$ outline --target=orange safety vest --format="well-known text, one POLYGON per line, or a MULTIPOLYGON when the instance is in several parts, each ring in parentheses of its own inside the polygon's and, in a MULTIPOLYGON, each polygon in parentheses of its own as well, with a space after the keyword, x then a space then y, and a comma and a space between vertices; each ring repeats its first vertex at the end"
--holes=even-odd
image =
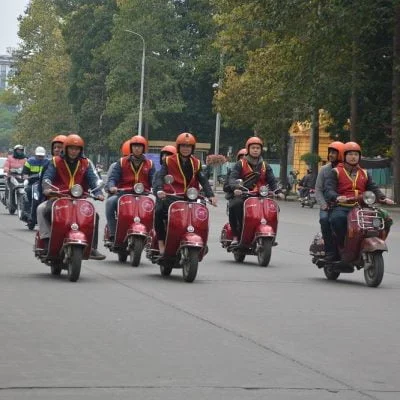
POLYGON ((193 172, 192 179, 188 183, 182 169, 182 168, 178 153, 167 157, 165 162, 167 166, 168 170, 168 174, 172 175, 174 179, 172 185, 164 184, 163 190, 168 193, 174 193, 180 194, 185 193, 188 187, 193 187, 199 190, 199 183, 196 175, 199 171, 201 167, 201 163, 199 159, 192 155, 189 158, 192 168, 193 172))
POLYGON ((70 189, 74 184, 78 184, 82 186, 85 192, 89 191, 89 186, 85 177, 86 172, 89 167, 89 160, 86 158, 79 158, 77 164, 76 168, 73 174, 72 174, 67 162, 63 157, 59 156, 55 156, 52 160, 53 164, 56 169, 56 175, 54 180, 52 184, 60 189, 61 191, 70 189))
MULTIPOLYGON (((248 180, 251 179, 255 172, 253 168, 246 158, 242 158, 240 161, 242 166, 241 175, 240 179, 243 179, 245 185, 247 179, 248 180)), ((264 185, 267 185, 267 172, 266 174, 267 169, 265 161, 263 161, 262 164, 259 178, 258 179, 249 190, 255 191, 258 192, 260 187, 264 185)))
MULTIPOLYGON (((342 196, 351 197, 356 197, 366 191, 368 180, 368 176, 367 171, 359 167, 357 168, 357 172, 354 181, 342 163, 334 169, 337 174, 338 178, 338 184, 337 191, 338 195, 342 196)), ((355 203, 350 204, 348 203, 339 204, 339 205, 346 206, 354 206, 355 203)))
POLYGON ((121 178, 117 186, 120 189, 132 189, 136 183, 142 183, 146 191, 151 191, 151 183, 149 177, 149 173, 153 166, 153 162, 148 159, 144 159, 140 164, 138 169, 136 170, 133 165, 130 159, 130 156, 120 158, 121 172, 121 178))

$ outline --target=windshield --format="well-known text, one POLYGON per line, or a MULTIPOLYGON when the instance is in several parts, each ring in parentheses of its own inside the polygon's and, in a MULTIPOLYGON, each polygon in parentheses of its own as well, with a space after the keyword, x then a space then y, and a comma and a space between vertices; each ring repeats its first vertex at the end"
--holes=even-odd
POLYGON ((3 168, 4 164, 5 164, 6 158, 0 158, 0 168, 3 168))

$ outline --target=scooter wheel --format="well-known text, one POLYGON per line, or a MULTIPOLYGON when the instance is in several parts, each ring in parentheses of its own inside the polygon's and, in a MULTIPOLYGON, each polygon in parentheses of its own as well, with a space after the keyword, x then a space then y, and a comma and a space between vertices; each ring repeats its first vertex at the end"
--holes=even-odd
POLYGON ((340 272, 335 271, 330 268, 332 267, 324 267, 324 271, 325 275, 328 280, 337 280, 340 275, 340 272))
POLYGON ((383 278, 384 272, 384 262, 383 257, 381 252, 375 252, 371 254, 372 264, 368 269, 364 270, 364 277, 366 282, 369 287, 375 287, 379 286, 383 278))

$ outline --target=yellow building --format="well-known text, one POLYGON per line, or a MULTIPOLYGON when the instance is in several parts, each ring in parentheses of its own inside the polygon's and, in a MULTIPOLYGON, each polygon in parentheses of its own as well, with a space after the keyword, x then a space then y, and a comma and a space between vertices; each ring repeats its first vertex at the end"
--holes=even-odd
MULTIPOLYGON (((299 171, 298 177, 300 178, 304 176, 308 167, 306 163, 300 159, 303 154, 310 153, 311 139, 311 122, 295 122, 292 126, 289 132, 292 139, 293 155, 293 160, 292 165, 293 170, 299 171)), ((318 153, 323 162, 327 160, 328 150, 328 146, 332 141, 328 133, 325 129, 328 121, 320 113, 319 142, 319 149, 318 153)), ((321 161, 320 166, 323 165, 321 161)))

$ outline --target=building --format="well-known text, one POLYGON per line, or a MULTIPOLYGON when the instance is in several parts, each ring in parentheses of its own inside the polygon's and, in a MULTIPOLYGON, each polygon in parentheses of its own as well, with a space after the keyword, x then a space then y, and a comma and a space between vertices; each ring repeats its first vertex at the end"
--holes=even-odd
POLYGON ((5 89, 6 89, 8 85, 7 84, 9 74, 11 70, 12 59, 10 55, 0 55, 0 90, 5 89))

